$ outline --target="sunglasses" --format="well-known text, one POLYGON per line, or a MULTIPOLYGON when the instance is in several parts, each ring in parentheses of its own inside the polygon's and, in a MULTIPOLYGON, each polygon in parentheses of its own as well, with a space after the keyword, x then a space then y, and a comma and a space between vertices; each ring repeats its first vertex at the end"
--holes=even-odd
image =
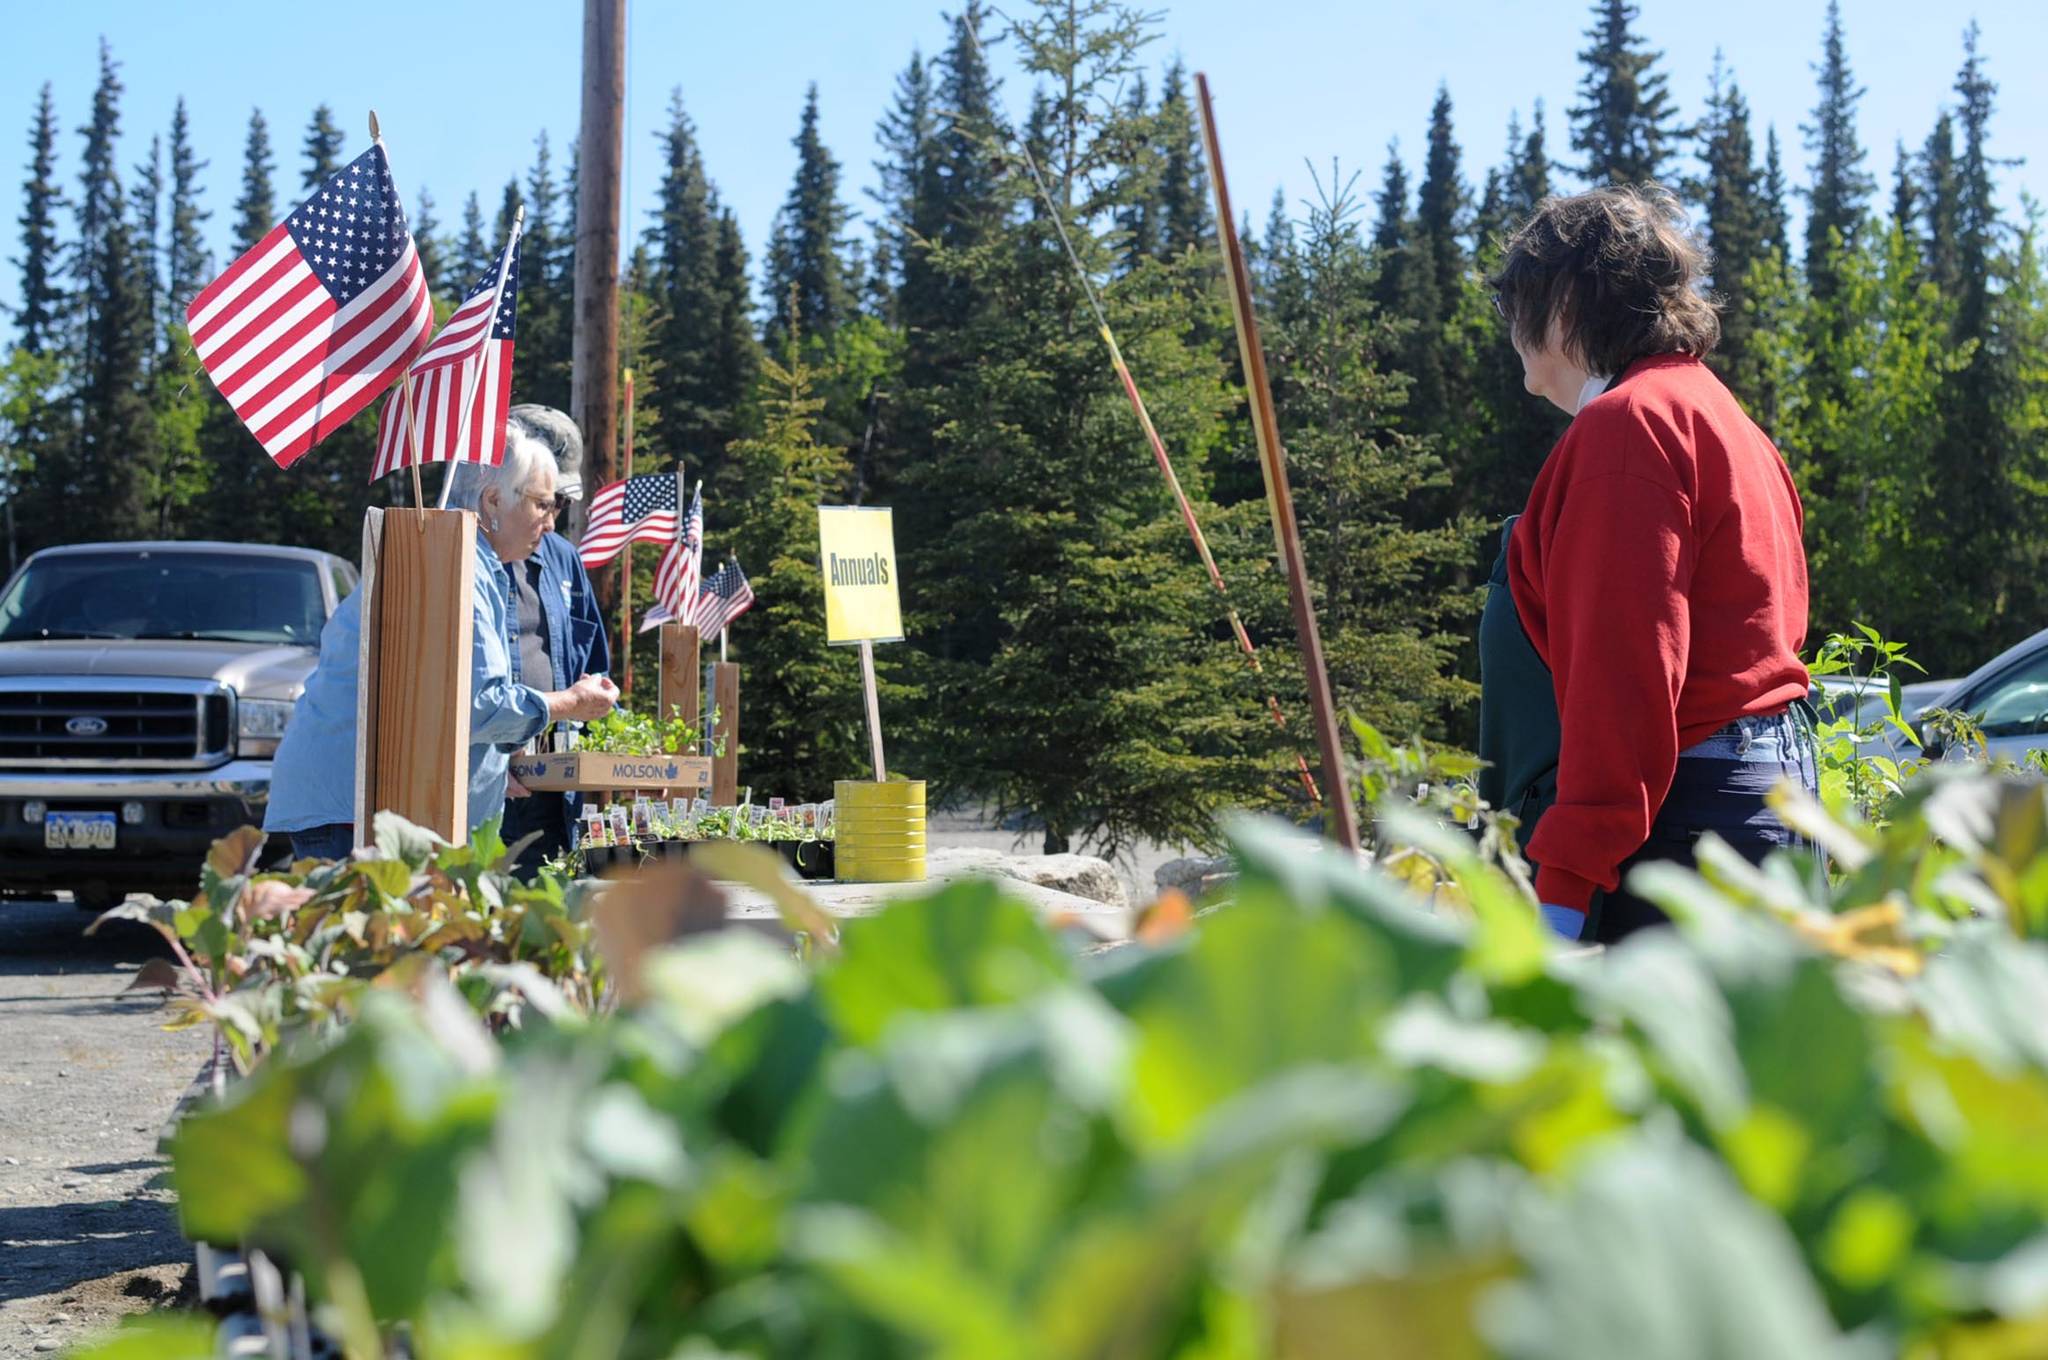
POLYGON ((520 493, 522 497, 532 503, 542 513, 549 516, 559 518, 567 514, 573 498, 564 493, 558 493, 549 498, 528 493, 520 493))

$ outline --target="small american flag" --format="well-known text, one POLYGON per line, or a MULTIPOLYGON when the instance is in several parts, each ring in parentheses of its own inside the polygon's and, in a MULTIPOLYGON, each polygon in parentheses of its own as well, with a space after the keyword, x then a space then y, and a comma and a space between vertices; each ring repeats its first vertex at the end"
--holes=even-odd
POLYGON ((503 457, 514 348, 519 240, 516 230, 493 268, 478 280, 431 344, 412 363, 406 376, 386 399, 379 419, 377 456, 371 476, 372 482, 407 464, 459 461, 497 465, 503 457))
POLYGON ((689 619, 695 606, 701 571, 704 518, 700 481, 678 534, 670 543, 659 563, 654 584, 658 604, 643 617, 640 631, 645 631, 667 621, 689 619))
POLYGON ((735 619, 752 606, 755 597, 744 573, 736 561, 732 561, 705 580, 696 605, 693 621, 701 634, 707 637, 721 632, 735 619))
POLYGON ((195 297, 185 313, 194 349, 211 380, 267 453, 281 466, 289 466, 377 397, 429 340, 434 316, 427 285, 381 142, 326 179, 315 193, 195 297))
POLYGON ((643 541, 659 542, 678 534, 678 474, 666 472, 637 476, 605 486, 591 501, 586 528, 578 546, 582 565, 593 570, 611 562, 629 543, 643 541))

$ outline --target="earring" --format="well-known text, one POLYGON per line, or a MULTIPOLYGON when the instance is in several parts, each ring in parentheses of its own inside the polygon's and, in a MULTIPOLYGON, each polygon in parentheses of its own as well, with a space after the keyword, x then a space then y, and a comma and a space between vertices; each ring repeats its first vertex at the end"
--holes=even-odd
POLYGON ((492 533, 498 532, 500 528, 500 522, 495 516, 490 522, 488 526, 488 531, 492 533))

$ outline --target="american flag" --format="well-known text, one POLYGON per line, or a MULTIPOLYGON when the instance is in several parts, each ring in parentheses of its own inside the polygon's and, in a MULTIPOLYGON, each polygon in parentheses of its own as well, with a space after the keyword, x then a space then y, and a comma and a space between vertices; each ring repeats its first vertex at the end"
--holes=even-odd
POLYGON ((212 381, 259 443, 280 466, 289 466, 375 399, 429 340, 434 316, 426 282, 381 143, 325 179, 317 191, 193 299, 185 314, 194 349, 212 381))
POLYGON ((659 563, 655 580, 655 591, 658 602, 643 618, 640 631, 645 631, 667 621, 689 619, 695 606, 701 571, 704 519, 700 481, 678 534, 670 543, 659 563))
POLYGON ((596 569, 612 561, 629 543, 643 541, 659 542, 678 534, 678 474, 667 472, 637 476, 607 485, 590 502, 587 524, 579 545, 579 554, 586 569, 596 569))
POLYGON ((512 370, 516 308, 519 236, 516 230, 493 267, 477 281, 430 345, 409 365, 408 374, 386 399, 379 420, 377 454, 371 481, 409 464, 460 461, 495 465, 502 461, 512 370))
POLYGON ((721 632, 735 619, 752 606, 755 597, 744 573, 736 561, 732 561, 704 581, 692 619, 701 634, 707 637, 721 632))

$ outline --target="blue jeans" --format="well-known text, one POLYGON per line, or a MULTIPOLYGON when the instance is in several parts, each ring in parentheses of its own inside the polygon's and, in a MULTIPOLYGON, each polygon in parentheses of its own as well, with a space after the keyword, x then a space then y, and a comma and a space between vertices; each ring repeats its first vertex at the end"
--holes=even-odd
POLYGON ((331 823, 288 832, 294 859, 307 859, 340 860, 348 857, 354 846, 354 826, 349 823, 331 823))
POLYGON ((1765 803, 1765 796, 1782 780, 1790 779, 1812 792, 1818 789, 1817 753, 1809 725, 1796 705, 1779 713, 1739 719, 1680 753, 1671 787, 1642 848, 1620 867, 1622 886, 1612 893, 1596 893, 1585 939, 1611 942, 1643 928, 1669 922, 1662 910, 1627 891, 1626 877, 1637 864, 1655 861, 1696 867, 1694 848, 1701 835, 1713 832, 1751 863, 1760 863, 1771 850, 1803 844, 1765 803))

